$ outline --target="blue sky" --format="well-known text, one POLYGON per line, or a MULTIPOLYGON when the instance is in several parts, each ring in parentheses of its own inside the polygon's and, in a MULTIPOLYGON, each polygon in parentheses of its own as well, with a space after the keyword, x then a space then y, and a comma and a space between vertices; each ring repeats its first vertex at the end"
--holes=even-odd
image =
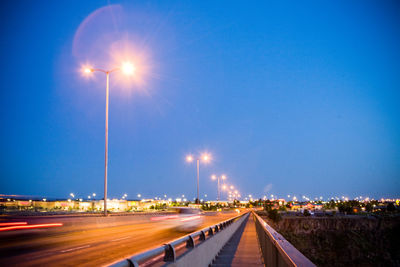
POLYGON ((129 51, 140 76, 129 81, 117 73, 111 73, 109 137, 109 195, 113 197, 141 195, 151 197, 165 195, 173 197, 183 194, 192 199, 195 195, 196 166, 185 162, 185 154, 207 151, 213 155, 212 163, 200 167, 200 193, 208 195, 208 199, 216 197, 216 183, 210 180, 210 174, 227 174, 229 184, 235 185, 243 195, 269 195, 345 196, 398 197, 400 190, 400 48, 400 7, 397 1, 314 1, 299 3, 295 1, 262 1, 256 2, 210 1, 5 1, 0 12, 2 20, 0 50, 2 60, 0 117, 1 121, 0 192, 6 194, 41 195, 51 197, 66 197, 72 192, 82 197, 94 192, 103 196, 104 151, 105 76, 96 72, 92 78, 83 77, 79 71, 84 63, 103 68, 112 68, 118 65, 116 54, 120 56, 129 51))

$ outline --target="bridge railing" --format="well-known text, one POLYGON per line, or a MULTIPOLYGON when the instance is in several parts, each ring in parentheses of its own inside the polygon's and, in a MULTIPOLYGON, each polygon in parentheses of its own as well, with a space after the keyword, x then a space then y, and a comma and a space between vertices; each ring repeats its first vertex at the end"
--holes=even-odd
POLYGON ((270 226, 259 216, 254 212, 252 212, 255 219, 256 228, 257 234, 263 257, 265 266, 269 267, 270 266, 289 266, 314 267, 316 266, 281 235, 277 232, 270 226))
POLYGON ((132 256, 123 260, 117 262, 111 265, 113 267, 123 267, 159 265, 160 262, 164 262, 165 265, 178 266, 189 266, 186 264, 196 262, 197 266, 203 265, 207 267, 241 224, 249 213, 243 213, 243 214, 190 234, 155 248, 132 256), (206 246, 201 246, 208 241, 211 241, 206 246))

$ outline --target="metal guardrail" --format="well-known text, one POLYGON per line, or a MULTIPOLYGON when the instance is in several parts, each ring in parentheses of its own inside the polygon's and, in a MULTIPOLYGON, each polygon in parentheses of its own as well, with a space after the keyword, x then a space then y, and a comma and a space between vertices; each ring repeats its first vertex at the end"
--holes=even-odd
POLYGON ((312 262, 299 251, 281 235, 277 232, 270 226, 259 216, 254 212, 252 212, 254 217, 257 219, 255 221, 257 234, 263 257, 265 266, 290 266, 313 267, 317 267, 312 262))
MULTIPOLYGON (((192 249, 213 237, 214 235, 223 230, 239 219, 244 215, 248 214, 248 212, 214 225, 210 227, 203 228, 202 230, 189 234, 181 238, 172 241, 163 245, 147 251, 134 255, 132 257, 119 261, 109 266, 114 267, 136 267, 140 265, 144 265, 148 266, 160 261, 164 261, 166 264, 175 262, 177 259, 177 251, 182 252, 182 249, 190 250, 192 249)), ((219 251, 215 252, 218 253, 219 251)))

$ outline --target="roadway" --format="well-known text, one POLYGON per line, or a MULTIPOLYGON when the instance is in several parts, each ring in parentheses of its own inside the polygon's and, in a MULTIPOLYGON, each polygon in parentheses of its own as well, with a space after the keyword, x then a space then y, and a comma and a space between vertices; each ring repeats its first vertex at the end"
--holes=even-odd
MULTIPOLYGON (((31 224, 36 223, 48 223, 61 222, 65 225, 56 228, 21 230, 5 232, 0 232, 0 266, 77 266, 106 265, 128 256, 149 249, 187 234, 178 232, 167 227, 163 222, 149 220, 153 215, 135 216, 113 216, 105 218, 99 217, 60 217, 56 216, 39 218, 19 219, 13 221, 27 221, 31 224)), ((237 215, 237 213, 209 213, 204 216, 204 221, 199 228, 207 227, 237 215)))

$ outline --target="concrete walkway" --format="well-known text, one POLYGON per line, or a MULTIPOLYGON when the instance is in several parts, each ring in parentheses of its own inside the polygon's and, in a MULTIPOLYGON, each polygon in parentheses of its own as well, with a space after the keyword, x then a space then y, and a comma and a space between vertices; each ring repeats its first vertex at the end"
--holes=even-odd
POLYGON ((242 225, 223 248, 211 266, 219 267, 222 266, 264 266, 261 255, 254 220, 252 215, 250 215, 248 220, 242 224, 242 225))

